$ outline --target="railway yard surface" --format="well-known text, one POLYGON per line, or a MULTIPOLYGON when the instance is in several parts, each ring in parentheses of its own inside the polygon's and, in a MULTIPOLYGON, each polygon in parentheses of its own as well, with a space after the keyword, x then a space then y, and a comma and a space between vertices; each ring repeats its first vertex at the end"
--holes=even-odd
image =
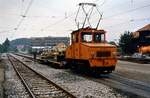
POLYGON ((0 58, 0 63, 1 61, 0 66, 0 98, 4 97, 3 96, 3 88, 4 76, 4 64, 2 64, 2 60, 0 58))
POLYGON ((135 63, 124 61, 118 61, 117 68, 116 66, 116 71, 113 73, 117 73, 122 75, 127 78, 133 79, 145 82, 146 83, 150 83, 150 76, 149 78, 150 72, 150 64, 141 64, 135 63))
MULTIPOLYGON (((129 98, 127 97, 136 98, 149 98, 150 94, 150 64, 143 64, 133 63, 125 61, 118 61, 116 68, 116 70, 112 73, 108 75, 102 75, 98 77, 91 76, 86 74, 75 72, 69 69, 57 69, 52 67, 48 65, 39 64, 38 62, 34 62, 30 59, 19 56, 12 54, 10 54, 27 65, 34 70, 41 74, 48 79, 65 90, 66 91, 61 91, 59 92, 63 92, 67 91, 70 94, 78 98, 129 98)), ((0 64, 0 98, 30 98, 31 95, 29 93, 18 76, 13 67, 6 54, 1 55, 2 60, 0 64)), ((42 95, 44 96, 47 90, 48 95, 45 97, 44 98, 48 98, 51 96, 48 96, 49 93, 47 89, 39 89, 37 86, 35 81, 33 87, 30 82, 32 82, 39 78, 38 77, 34 75, 32 78, 26 77, 25 80, 28 83, 30 83, 29 88, 31 87, 31 91, 35 91, 38 96, 38 97, 35 98, 43 98, 42 95), (26 80, 29 79, 29 81, 26 80)), ((58 94, 58 92, 59 91, 55 90, 50 93, 54 96, 58 94)), ((30 76, 24 73, 26 72, 23 72, 24 77, 25 76, 30 76)), ((44 80, 40 80, 42 84, 44 80)), ((44 85, 40 85, 44 88, 45 84, 44 85)), ((71 98, 67 96, 66 97, 67 98, 71 98)), ((61 98, 65 98, 65 97, 61 97, 61 98)))

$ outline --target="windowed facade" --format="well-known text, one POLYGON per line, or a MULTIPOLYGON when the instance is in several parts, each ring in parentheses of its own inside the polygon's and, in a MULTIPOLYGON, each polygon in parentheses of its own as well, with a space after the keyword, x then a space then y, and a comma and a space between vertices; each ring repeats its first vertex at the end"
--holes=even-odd
POLYGON ((64 44, 69 45, 70 41, 71 40, 67 37, 36 37, 38 38, 34 37, 36 38, 31 38, 31 46, 45 46, 43 47, 50 46, 54 46, 60 43, 66 43, 64 44))

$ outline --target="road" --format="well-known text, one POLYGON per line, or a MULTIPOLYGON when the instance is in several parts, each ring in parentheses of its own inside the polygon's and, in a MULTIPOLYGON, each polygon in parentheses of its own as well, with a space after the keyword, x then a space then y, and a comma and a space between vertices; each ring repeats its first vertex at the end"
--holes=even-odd
POLYGON ((150 83, 150 64, 142 64, 129 62, 125 61, 121 61, 119 60, 117 64, 116 69, 114 73, 120 74, 121 75, 127 78, 132 79, 138 80, 143 82, 150 83))

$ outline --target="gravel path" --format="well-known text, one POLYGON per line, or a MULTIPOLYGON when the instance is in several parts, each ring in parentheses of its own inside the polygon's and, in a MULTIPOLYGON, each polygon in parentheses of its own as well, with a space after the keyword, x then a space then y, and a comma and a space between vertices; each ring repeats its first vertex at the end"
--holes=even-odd
POLYGON ((77 95, 77 98, 126 98, 126 96, 124 96, 116 92, 112 89, 109 87, 99 83, 95 82, 91 80, 89 80, 81 76, 76 75, 71 73, 69 73, 69 71, 62 69, 55 69, 48 66, 39 64, 37 63, 31 62, 28 60, 24 58, 20 57, 19 58, 31 67, 36 70, 42 73, 46 76, 51 80, 57 84, 58 84, 64 88, 68 91, 72 92, 76 97, 77 95))
POLYGON ((20 80, 16 74, 16 73, 13 68, 9 61, 8 60, 6 56, 6 54, 4 58, 5 66, 5 81, 4 85, 5 93, 5 98, 29 98, 28 92, 26 92, 26 91, 20 80))
POLYGON ((0 98, 3 98, 4 95, 3 94, 4 90, 3 92, 3 88, 4 76, 4 65, 1 59, 1 54, 0 56, 0 98))

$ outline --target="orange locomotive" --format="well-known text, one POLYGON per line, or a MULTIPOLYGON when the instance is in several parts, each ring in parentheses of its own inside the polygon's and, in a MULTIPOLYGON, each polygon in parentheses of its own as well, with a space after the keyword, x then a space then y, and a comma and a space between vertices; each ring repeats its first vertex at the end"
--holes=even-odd
MULTIPOLYGON (((75 20, 76 24, 77 24, 78 30, 72 32, 71 35, 71 41, 72 43, 66 50, 65 58, 69 66, 73 67, 74 68, 85 69, 83 70, 89 69, 93 71, 91 72, 102 73, 102 72, 111 73, 115 68, 115 66, 117 62, 116 54, 117 50, 116 46, 112 45, 111 45, 106 42, 105 35, 106 32, 103 30, 99 30, 97 29, 99 25, 101 18, 102 20, 102 15, 98 9, 95 3, 79 3, 79 7, 75 20), (92 28, 92 25, 90 24, 90 20, 92 13, 94 8, 96 8, 96 10, 100 16, 96 28, 92 28), (77 19, 80 12, 80 9, 84 10, 82 11, 85 15, 85 19, 84 20, 81 28, 79 23, 81 23, 83 22, 79 21, 77 22, 77 19), (85 25, 89 25, 87 26, 85 28, 85 25), (88 10, 85 9, 88 8, 88 10)), ((94 19, 96 18, 95 16, 94 19)))
POLYGON ((117 62, 116 53, 117 49, 116 46, 109 44, 106 42, 105 35, 106 32, 103 30, 99 30, 97 29, 99 25, 102 15, 98 10, 96 6, 96 4, 90 3, 79 3, 79 8, 75 19, 76 25, 77 23, 78 30, 72 32, 71 35, 71 40, 72 44, 68 47, 67 48, 64 55, 60 55, 62 56, 61 58, 65 57, 65 58, 61 60, 56 60, 59 61, 60 61, 60 67, 64 67, 66 66, 68 67, 81 69, 81 68, 87 71, 87 69, 92 70, 92 72, 100 73, 104 72, 107 73, 111 73, 115 68, 115 66, 117 62), (96 8, 96 10, 100 15, 99 21, 98 22, 96 28, 92 28, 91 24, 90 23, 90 18, 92 14, 94 8, 96 8), (84 22, 77 22, 78 14, 79 16, 79 11, 80 9, 84 10, 82 11, 85 15, 85 17, 84 22), (82 27, 80 29, 80 24, 78 23, 82 23, 82 27), (86 8, 89 7, 88 11, 84 8, 86 8), (86 27, 83 26, 87 25, 86 26, 86 27))
POLYGON ((66 61, 70 64, 67 64, 71 66, 72 67, 81 68, 81 67, 85 69, 87 68, 97 73, 102 72, 111 73, 115 68, 115 66, 117 62, 116 54, 117 48, 113 45, 109 45, 111 44, 106 43, 105 37, 105 33, 107 33, 103 30, 99 30, 88 27, 87 28, 83 28, 76 31, 73 31, 71 35, 71 40, 72 44, 66 49, 66 61))

